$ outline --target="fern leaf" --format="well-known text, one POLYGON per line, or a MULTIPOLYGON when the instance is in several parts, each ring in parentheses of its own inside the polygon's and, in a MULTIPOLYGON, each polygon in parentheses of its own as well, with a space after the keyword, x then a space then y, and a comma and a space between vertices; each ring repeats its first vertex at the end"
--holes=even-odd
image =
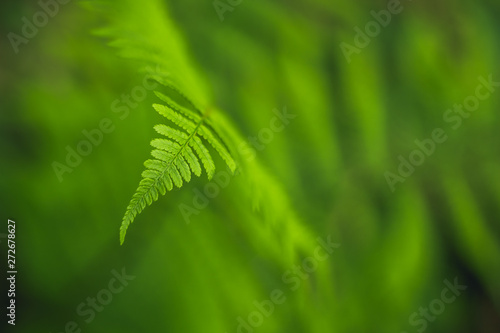
POLYGON ((230 154, 221 142, 213 135, 211 131, 204 127, 202 127, 199 131, 202 137, 210 143, 215 149, 226 163, 228 165, 233 173, 236 167, 235 161, 233 159, 230 154))
POLYGON ((187 135, 183 132, 177 130, 162 124, 154 126, 154 128, 158 133, 167 137, 179 143, 181 143, 186 140, 188 139, 187 135))
POLYGON ((199 177, 201 174, 202 170, 197 158, 196 157, 192 150, 189 146, 186 146, 184 151, 183 152, 183 156, 188 163, 191 169, 195 175, 199 177))
POLYGON ((128 227, 134 221, 135 217, 143 211, 146 206, 151 204, 158 199, 159 193, 163 195, 175 186, 181 188, 184 182, 190 182, 192 174, 200 177, 202 170, 200 160, 210 180, 215 172, 215 164, 209 151, 203 142, 201 137, 219 154, 233 173, 236 167, 236 163, 222 141, 207 121, 208 113, 202 116, 180 105, 165 95, 155 92, 158 97, 168 105, 153 104, 155 110, 181 129, 177 129, 161 123, 153 127, 155 131, 164 137, 151 140, 152 150, 151 154, 154 158, 145 161, 144 165, 146 169, 142 174, 142 179, 137 190, 128 206, 120 228, 120 243, 123 244, 128 227))
MULTIPOLYGON (((201 115, 186 108, 182 107, 173 101, 172 99, 165 95, 159 92, 155 91, 155 95, 164 102, 171 106, 177 111, 183 114, 191 119, 195 121, 199 121, 201 117, 201 115)), ((193 102, 189 102, 190 104, 194 106, 193 102)), ((183 98, 185 96, 181 94, 180 94, 183 98)))
POLYGON ((193 131, 196 127, 195 123, 188 119, 184 117, 180 114, 180 108, 173 103, 167 102, 167 106, 162 105, 158 104, 153 104, 154 109, 159 113, 171 121, 178 126, 182 128, 186 131, 189 132, 193 131))
POLYGON ((215 169, 215 165, 208 150, 204 145, 201 140, 197 137, 195 137, 194 140, 189 143, 191 146, 196 152, 200 158, 207 173, 208 179, 211 180, 213 176, 215 169))

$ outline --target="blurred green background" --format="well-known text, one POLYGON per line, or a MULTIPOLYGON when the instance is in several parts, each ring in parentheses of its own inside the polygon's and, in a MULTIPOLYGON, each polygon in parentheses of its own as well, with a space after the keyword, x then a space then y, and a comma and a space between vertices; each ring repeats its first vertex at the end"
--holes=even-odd
MULTIPOLYGON (((68 331, 97 332, 500 332, 500 114, 500 87, 455 127, 443 118, 446 111, 475 93, 480 76, 500 82, 500 2, 492 0, 474 1, 403 1, 402 10, 347 62, 340 45, 345 42, 355 46, 356 26, 363 30, 375 11, 387 10, 388 1, 221 1, 227 10, 220 17, 212 1, 148 1, 143 4, 128 1, 103 3, 107 11, 95 11, 76 1, 58 5, 58 12, 15 52, 8 33, 22 35, 23 17, 30 19, 42 9, 37 1, 3 1, 0 10, 0 152, 0 193, 3 221, 0 233, 7 234, 7 217, 16 221, 17 305, 16 327, 9 326, 2 310, 2 327, 13 332, 64 332, 71 321, 68 331), (244 168, 187 224, 179 208, 181 204, 191 205, 196 191, 205 189, 206 174, 167 194, 137 217, 123 246, 118 245, 118 227, 150 152, 155 124, 168 122, 150 107, 159 101, 151 90, 138 88, 147 83, 141 62, 120 57, 107 38, 91 33, 105 26, 122 30, 134 42, 147 34, 177 54, 185 55, 196 78, 192 89, 204 91, 243 139, 250 140, 269 127, 276 108, 297 116, 256 153, 257 166, 244 168), (397 175, 401 156, 406 159, 418 147, 414 141, 429 139, 435 128, 442 128, 447 137, 393 192, 386 179, 387 171, 397 175), (106 118, 114 127, 72 171, 58 179, 52 162, 66 163, 67 146, 74 148, 106 118), (282 277, 316 253, 318 236, 341 245, 302 279, 295 290, 282 277), (115 274, 123 269, 134 278, 88 321, 76 309, 90 297, 103 296, 115 274), (455 279, 467 289, 430 320, 419 312, 441 297, 446 283, 455 279), (259 325, 240 328, 240 316, 246 323, 276 288, 287 298, 267 316, 262 311, 259 325), (146 91, 145 96, 118 111, 123 95, 130 95, 146 91), (149 29, 162 20, 168 23, 166 33, 149 29)), ((7 253, 5 238, 0 238, 2 253, 7 253)), ((218 171, 225 169, 223 162, 216 160, 218 171)), ((0 291, 6 299, 7 284, 0 291)))

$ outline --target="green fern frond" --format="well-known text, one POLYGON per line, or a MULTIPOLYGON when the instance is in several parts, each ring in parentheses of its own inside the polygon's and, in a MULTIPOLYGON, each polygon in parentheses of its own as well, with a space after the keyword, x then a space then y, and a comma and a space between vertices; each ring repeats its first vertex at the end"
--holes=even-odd
POLYGON ((203 139, 212 146, 226 163, 233 173, 236 168, 236 163, 220 138, 214 132, 208 122, 209 111, 202 115, 181 106, 165 95, 155 91, 155 94, 167 105, 153 104, 154 109, 181 129, 179 130, 163 124, 155 125, 154 130, 166 138, 159 138, 151 140, 151 145, 155 148, 151 153, 154 158, 144 162, 146 169, 142 174, 142 179, 126 210, 120 229, 120 243, 123 244, 127 229, 137 215, 143 211, 146 206, 151 204, 159 198, 158 193, 164 194, 175 186, 180 188, 184 182, 190 182, 192 173, 199 177, 202 172, 200 161, 207 174, 209 181, 213 176, 215 169, 215 164, 209 151, 201 139, 203 139))
POLYGON ((126 210, 120 229, 120 241, 122 245, 129 226, 145 207, 158 199, 159 195, 178 187, 191 180, 192 174, 200 176, 204 168, 209 179, 213 177, 215 170, 215 165, 207 144, 221 156, 232 172, 236 169, 236 164, 227 146, 228 140, 220 132, 220 128, 215 120, 218 113, 207 106, 212 105, 208 87, 198 74, 190 60, 181 35, 169 17, 165 2, 157 0, 140 3, 130 0, 125 0, 117 4, 108 1, 94 9, 105 12, 106 26, 95 32, 100 35, 111 39, 110 45, 116 47, 120 55, 140 62, 149 79, 154 80, 165 88, 162 92, 154 91, 161 103, 152 105, 154 109, 169 120, 169 124, 158 125, 153 128, 163 137, 151 141, 153 158, 144 162, 146 169, 142 174, 142 179, 126 210), (132 26, 128 22, 142 22, 132 26))

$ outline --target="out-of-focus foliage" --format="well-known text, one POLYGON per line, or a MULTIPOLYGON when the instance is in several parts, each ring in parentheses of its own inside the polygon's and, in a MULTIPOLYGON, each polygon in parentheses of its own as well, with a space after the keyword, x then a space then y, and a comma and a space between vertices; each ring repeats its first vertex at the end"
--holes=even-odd
MULTIPOLYGON (((211 1, 131 1, 90 3, 97 12, 73 2, 59 7, 59 12, 15 54, 7 37, 0 40, 1 202, 5 217, 16 220, 19 275, 18 292, 19 310, 17 332, 63 332, 68 321, 75 321, 83 332, 237 332, 238 316, 246 319, 277 288, 287 296, 254 332, 417 332, 409 317, 441 296, 445 279, 467 285, 467 289, 425 328, 426 332, 496 332, 500 326, 500 141, 499 88, 454 128, 443 117, 446 111, 475 93, 479 76, 500 81, 498 37, 500 6, 496 1, 402 2, 404 9, 348 63, 339 45, 343 42, 354 44, 355 26, 363 28, 373 18, 371 12, 388 8, 386 1, 243 1, 220 19, 211 1), (175 82, 199 104, 216 109, 211 119, 243 167, 238 174, 219 173, 219 184, 199 177, 162 197, 140 215, 120 248, 116 235, 124 211, 150 153, 149 143, 155 135, 153 125, 166 122, 151 106, 162 101, 150 89, 140 101, 132 99, 145 80, 144 66, 155 70, 155 64, 175 78, 175 82), (386 181, 386 172, 398 173, 399 156, 406 158, 439 127, 448 138, 392 192, 386 181), (108 285, 113 270, 123 268, 136 278, 88 323, 75 309, 108 285), (102 141, 59 181, 52 162, 66 163, 67 148, 76 149, 88 131, 98 128, 104 118, 112 122, 112 130, 102 134, 102 141), (297 290, 282 278, 315 252, 318 237, 342 244, 302 280, 296 272, 297 290), (281 131, 267 132, 279 112, 293 114, 281 131), (205 208, 195 207, 194 200, 216 188, 217 195, 206 195, 205 208), (89 32, 97 29, 108 36, 123 37, 108 45, 109 39, 89 32), (195 213, 186 215, 185 206, 194 207, 195 213)), ((30 17, 41 8, 34 2, 15 2, 1 9, 1 33, 20 32, 23 16, 30 17)), ((174 99, 173 90, 159 87, 160 92, 174 99)))

